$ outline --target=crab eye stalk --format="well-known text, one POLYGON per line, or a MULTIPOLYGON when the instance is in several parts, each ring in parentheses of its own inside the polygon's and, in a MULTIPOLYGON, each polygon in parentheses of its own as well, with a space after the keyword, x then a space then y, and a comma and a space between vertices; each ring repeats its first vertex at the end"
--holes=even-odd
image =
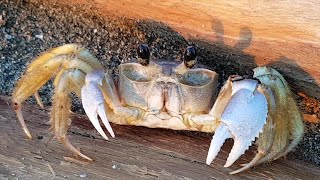
POLYGON ((193 46, 188 46, 185 51, 183 61, 184 59, 184 63, 187 68, 192 68, 196 63, 197 55, 196 48, 193 46))
POLYGON ((144 66, 147 66, 149 64, 150 60, 150 51, 148 45, 144 44, 140 44, 138 47, 137 51, 138 57, 138 63, 139 63, 144 66))
POLYGON ((246 74, 242 76, 244 77, 242 78, 248 79, 252 79, 256 80, 259 84, 262 84, 260 80, 259 79, 254 77, 254 72, 251 68, 250 70, 246 70, 246 74))

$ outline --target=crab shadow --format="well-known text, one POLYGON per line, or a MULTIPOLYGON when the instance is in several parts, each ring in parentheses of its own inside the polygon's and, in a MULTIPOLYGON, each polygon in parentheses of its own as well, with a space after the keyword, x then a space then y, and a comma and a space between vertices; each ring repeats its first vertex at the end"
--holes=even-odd
MULTIPOLYGON (((248 48, 250 48, 253 38, 254 40, 253 34, 249 27, 244 27, 240 28, 239 33, 238 42, 235 43, 234 46, 226 45, 224 37, 224 27, 222 21, 214 18, 213 17, 211 25, 214 36, 215 41, 209 43, 199 40, 195 39, 191 39, 190 41, 196 43, 200 50, 199 57, 200 55, 200 63, 206 64, 217 72, 220 76, 220 82, 224 82, 228 77, 230 75, 236 74, 241 75, 247 74, 249 71, 258 66, 253 55, 243 52, 248 48)), ((279 71, 285 78, 289 83, 295 93, 296 92, 302 91, 311 96, 320 99, 320 87, 315 78, 296 63, 297 60, 287 58, 286 56, 281 56, 276 59, 271 61, 267 64, 265 66, 271 67, 279 71)))

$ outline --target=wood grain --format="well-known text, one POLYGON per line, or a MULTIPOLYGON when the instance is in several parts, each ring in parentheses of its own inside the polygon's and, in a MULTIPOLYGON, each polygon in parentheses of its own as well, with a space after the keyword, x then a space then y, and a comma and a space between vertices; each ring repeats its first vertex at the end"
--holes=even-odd
POLYGON ((49 121, 48 109, 43 110, 34 105, 24 105, 23 111, 27 124, 34 136, 34 140, 27 140, 22 130, 11 107, 9 98, 0 95, 0 178, 38 179, 43 178, 66 179, 73 179, 81 177, 88 179, 190 179, 317 179, 320 173, 320 169, 310 164, 298 160, 292 155, 286 158, 282 158, 268 165, 263 165, 237 175, 227 175, 233 170, 239 168, 239 164, 249 161, 254 156, 254 147, 248 152, 230 168, 222 168, 233 143, 229 140, 223 147, 217 158, 210 167, 205 164, 205 160, 210 141, 211 134, 188 133, 162 129, 151 129, 140 127, 112 125, 117 137, 108 141, 103 140, 93 128, 85 116, 75 115, 71 118, 73 122, 69 132, 69 137, 74 145, 80 148, 83 153, 95 159, 93 163, 86 165, 71 163, 64 160, 62 156, 72 156, 65 148, 55 140, 50 141, 46 147, 46 143, 50 137, 48 121, 49 121))
POLYGON ((85 4, 95 10, 103 16, 115 15, 138 19, 163 22, 190 40, 194 39, 204 41, 213 44, 222 43, 228 47, 234 49, 250 54, 254 57, 254 63, 258 66, 268 65, 274 67, 286 76, 297 90, 301 90, 314 97, 320 99, 320 57, 320 2, 316 0, 294 1, 290 0, 276 1, 267 1, 245 0, 236 1, 220 0, 168 0, 160 1, 138 0, 94 0, 90 1, 80 0, 75 0, 70 3, 85 4))

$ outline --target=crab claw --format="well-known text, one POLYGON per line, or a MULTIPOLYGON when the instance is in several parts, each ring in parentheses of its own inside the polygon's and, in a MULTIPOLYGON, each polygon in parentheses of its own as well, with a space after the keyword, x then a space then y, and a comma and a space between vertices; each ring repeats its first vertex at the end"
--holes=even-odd
POLYGON ((224 167, 229 167, 250 147, 252 143, 259 135, 262 131, 263 127, 266 123, 268 111, 268 106, 266 98, 263 94, 256 90, 258 83, 258 81, 246 79, 233 81, 229 79, 220 93, 210 113, 220 121, 220 125, 216 130, 211 142, 206 162, 209 166, 220 150, 225 140, 229 138, 234 138, 234 144, 224 167), (225 106, 223 108, 219 105, 225 106))
POLYGON ((104 132, 100 124, 98 119, 98 115, 99 115, 108 132, 109 132, 112 137, 116 137, 110 125, 105 112, 105 101, 102 93, 100 88, 102 85, 104 74, 102 71, 94 71, 86 76, 85 82, 85 86, 82 87, 81 91, 81 95, 83 107, 85 111, 91 122, 97 131, 107 140, 108 140, 108 138, 104 132))

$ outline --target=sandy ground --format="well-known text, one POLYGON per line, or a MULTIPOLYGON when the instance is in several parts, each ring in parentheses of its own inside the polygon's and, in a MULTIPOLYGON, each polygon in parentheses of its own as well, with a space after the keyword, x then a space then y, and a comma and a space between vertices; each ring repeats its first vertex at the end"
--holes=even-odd
MULTIPOLYGON (((136 58, 136 48, 139 43, 147 43, 151 48, 152 58, 174 59, 179 60, 182 56, 184 48, 188 45, 192 44, 197 47, 199 54, 199 62, 207 65, 214 70, 220 75, 220 85, 232 74, 244 74, 247 70, 256 66, 254 63, 254 57, 249 54, 239 51, 220 43, 210 44, 195 40, 186 40, 176 32, 169 27, 157 22, 145 21, 139 21, 123 18, 107 17, 103 18, 97 15, 92 11, 88 11, 89 7, 74 6, 54 4, 31 3, 24 1, 11 0, 13 1, 0 0, 0 94, 5 95, 11 95, 13 87, 31 60, 47 49, 68 43, 78 43, 87 47, 93 54, 97 56, 106 69, 112 74, 117 74, 117 66, 121 63, 126 62, 132 59, 136 58), (234 63, 234 59, 240 59, 246 61, 245 65, 234 63)), ((317 165, 320 165, 320 127, 319 123, 307 123, 307 132, 302 142, 293 154, 299 158, 317 165)), ((297 94, 296 99, 304 114, 312 115, 320 119, 319 101, 301 93, 294 91, 297 94)), ((40 90, 40 94, 46 105, 50 105, 52 90, 52 84, 50 82, 40 90)), ((73 110, 81 112, 80 101, 74 100, 73 110)), ((34 103, 34 99, 30 98, 29 103, 34 103)))

